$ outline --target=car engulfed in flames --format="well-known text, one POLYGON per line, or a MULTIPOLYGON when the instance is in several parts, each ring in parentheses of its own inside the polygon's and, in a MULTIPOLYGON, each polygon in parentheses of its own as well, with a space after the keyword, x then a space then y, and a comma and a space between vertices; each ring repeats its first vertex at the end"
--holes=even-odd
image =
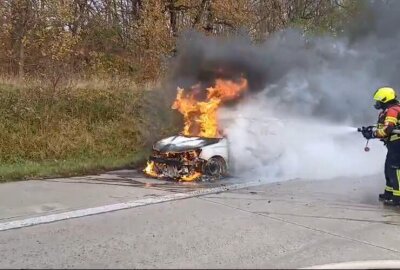
POLYGON ((182 135, 169 137, 158 142, 153 146, 153 152, 149 158, 148 165, 145 170, 147 174, 154 177, 165 178, 184 181, 191 181, 208 178, 217 179, 226 176, 228 168, 228 142, 226 138, 208 138, 183 136, 182 135))
POLYGON ((235 100, 241 97, 248 88, 248 81, 241 75, 233 79, 226 79, 220 78, 216 79, 213 85, 208 87, 203 87, 201 83, 195 85, 188 89, 178 88, 176 98, 171 108, 178 111, 182 114, 184 122, 183 130, 181 135, 166 138, 154 144, 153 151, 143 172, 152 177, 175 179, 181 181, 194 181, 205 177, 220 178, 226 175, 228 170, 228 141, 218 122, 218 110, 225 102, 235 100))

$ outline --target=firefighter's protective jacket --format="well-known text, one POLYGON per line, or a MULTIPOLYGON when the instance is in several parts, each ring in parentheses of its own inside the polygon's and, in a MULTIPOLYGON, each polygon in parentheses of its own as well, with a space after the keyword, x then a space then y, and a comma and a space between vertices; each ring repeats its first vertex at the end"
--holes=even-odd
POLYGON ((374 135, 378 138, 382 138, 385 142, 394 141, 400 139, 400 134, 392 134, 393 129, 400 124, 400 104, 395 104, 391 105, 386 109, 380 113, 378 121, 377 129, 374 135))

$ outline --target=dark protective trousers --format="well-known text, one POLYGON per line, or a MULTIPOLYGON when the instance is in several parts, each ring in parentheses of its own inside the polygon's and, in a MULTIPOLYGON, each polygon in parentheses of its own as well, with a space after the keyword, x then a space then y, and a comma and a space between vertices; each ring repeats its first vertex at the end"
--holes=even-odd
POLYGON ((400 144, 400 140, 395 140, 397 141, 387 142, 387 148, 388 150, 385 163, 385 173, 386 183, 385 192, 393 195, 394 200, 400 201, 400 144))

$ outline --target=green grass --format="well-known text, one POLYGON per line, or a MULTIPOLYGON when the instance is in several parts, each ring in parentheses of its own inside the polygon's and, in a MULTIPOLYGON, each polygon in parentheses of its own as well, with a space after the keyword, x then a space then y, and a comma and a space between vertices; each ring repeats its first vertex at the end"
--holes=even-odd
POLYGON ((21 82, 0 80, 0 182, 24 179, 79 175, 128 166, 134 166, 136 162, 141 161, 145 158, 143 153, 150 149, 153 142, 176 131, 172 124, 175 119, 163 89, 158 90, 148 87, 139 87, 132 82, 120 80, 108 81, 93 81, 65 83, 55 89, 44 82, 21 82))
POLYGON ((6 182, 18 180, 36 179, 43 178, 50 178, 74 176, 78 176, 88 174, 95 174, 114 169, 132 168, 144 165, 146 159, 148 155, 148 151, 144 150, 134 154, 123 157, 110 157, 90 158, 56 161, 42 161, 40 162, 26 161, 18 163, 6 164, 0 164, 0 182, 6 182))

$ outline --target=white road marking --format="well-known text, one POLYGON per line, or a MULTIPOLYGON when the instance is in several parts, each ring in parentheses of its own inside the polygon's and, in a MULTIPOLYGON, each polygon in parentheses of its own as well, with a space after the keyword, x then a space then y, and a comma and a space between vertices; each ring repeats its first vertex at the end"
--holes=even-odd
POLYGON ((0 223, 0 231, 15 229, 31 226, 65 220, 110 212, 115 211, 149 205, 178 200, 201 196, 232 190, 236 190, 249 187, 262 185, 263 183, 259 181, 254 181, 241 184, 233 184, 233 185, 197 190, 192 192, 171 194, 154 198, 149 198, 108 205, 60 213, 12 221, 0 223))
POLYGON ((369 260, 365 261, 357 261, 338 263, 334 263, 330 264, 320 265, 304 268, 299 268, 302 269, 399 269, 400 267, 400 261, 398 260, 375 260, 367 261, 369 260))

